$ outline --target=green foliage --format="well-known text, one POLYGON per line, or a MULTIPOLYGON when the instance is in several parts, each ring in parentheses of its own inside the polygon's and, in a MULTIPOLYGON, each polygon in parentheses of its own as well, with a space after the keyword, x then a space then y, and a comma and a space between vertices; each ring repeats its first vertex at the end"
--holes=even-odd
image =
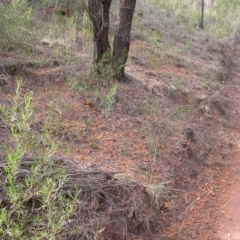
POLYGON ((16 89, 16 94, 14 98, 13 99, 13 103, 12 107, 9 108, 5 106, 1 105, 0 106, 0 110, 4 115, 4 119, 10 130, 11 134, 18 142, 19 138, 24 136, 24 138, 29 136, 30 130, 29 123, 29 119, 32 115, 33 111, 33 107, 31 104, 32 96, 32 92, 31 92, 26 96, 22 102, 18 102, 20 101, 21 89, 22 84, 23 86, 23 81, 22 79, 18 79, 16 89), (25 133, 22 136, 21 133, 25 133))
POLYGON ((84 34, 90 36, 92 36, 92 31, 90 27, 90 24, 89 15, 86 10, 84 12, 83 10, 82 20, 82 24, 81 28, 84 34))
POLYGON ((112 68, 112 63, 113 59, 110 51, 108 51, 102 56, 101 60, 97 63, 96 64, 95 68, 96 78, 102 78, 104 81, 109 82, 113 79, 117 72, 116 73, 113 67, 112 68))
POLYGON ((6 146, 5 155, 4 174, 2 183, 4 194, 6 198, 0 202, 0 239, 33 239, 37 240, 44 239, 64 239, 64 231, 72 214, 76 207, 76 199, 78 194, 74 197, 68 197, 63 193, 61 189, 67 179, 66 172, 60 167, 58 163, 50 158, 56 150, 57 146, 55 142, 48 137, 48 132, 43 133, 42 137, 49 141, 44 150, 35 139, 31 129, 31 117, 33 113, 32 98, 32 94, 30 91, 21 102, 21 87, 23 82, 21 79, 17 81, 16 94, 13 98, 13 103, 11 107, 0 105, 0 111, 4 121, 10 130, 14 142, 13 146, 6 146), (23 159, 26 154, 33 156, 28 168, 22 170, 23 159))
MULTIPOLYGON (((237 0, 215 0, 213 5, 210 0, 205 0, 205 9, 204 13, 205 25, 205 30, 206 30, 213 34, 221 37, 232 32, 236 31, 239 27, 240 18, 239 14, 240 8, 240 2, 237 0)), ((160 12, 164 15, 171 16, 172 19, 176 20, 169 24, 178 24, 178 26, 184 25, 188 27, 188 30, 192 30, 196 29, 199 23, 201 5, 200 7, 199 1, 192 1, 184 0, 186 1, 170 0, 157 1, 155 0, 148 0, 148 5, 149 5, 154 16, 157 16, 160 12)))
MULTIPOLYGON (((83 51, 89 52, 89 48, 91 41, 92 33, 89 20, 88 15, 82 6, 80 2, 76 1, 63 0, 59 1, 48 1, 44 0, 40 7, 41 11, 47 11, 48 19, 43 19, 42 22, 43 26, 41 26, 42 30, 42 38, 52 50, 52 54, 58 59, 64 59, 64 62, 72 66, 75 71, 76 64, 79 60, 79 56, 76 54, 81 48, 81 53, 85 52, 83 51), (64 9, 69 12, 69 16, 63 16, 59 10, 64 9)), ((33 8, 36 9, 36 6, 33 8)))
POLYGON ((89 89, 93 88, 93 84, 94 85, 91 81, 91 80, 87 78, 81 79, 79 80, 77 76, 73 77, 68 77, 66 80, 67 85, 68 87, 77 91, 78 91, 91 90, 89 89))
POLYGON ((81 49, 84 43, 84 49, 89 53, 88 45, 90 45, 90 24, 80 2, 66 0, 52 1, 41 0, 41 1, 14 0, 9 3, 0 4, 0 37, 0 52, 21 50, 31 55, 39 50, 36 46, 41 46, 42 42, 51 49, 51 56, 58 59, 63 59, 69 65, 76 67, 76 63, 79 59, 76 54, 76 48, 81 49), (66 17, 59 13, 62 8, 70 11, 70 15, 66 17))
POLYGON ((118 84, 113 78, 119 73, 122 66, 121 63, 113 63, 113 58, 110 52, 106 52, 103 56, 101 60, 96 64, 92 80, 90 75, 85 78, 79 80, 78 78, 70 77, 67 80, 67 85, 71 88, 77 91, 82 91, 91 92, 91 94, 95 100, 91 98, 91 102, 95 102, 93 104, 101 110, 102 114, 106 117, 108 116, 115 102, 115 96, 116 98, 118 84))
POLYGON ((33 27, 31 19, 32 15, 32 8, 28 5, 28 1, 24 0, 15 0, 8 4, 5 4, 0 7, 0 27, 1 25, 0 32, 1 37, 0 40, 0 50, 18 49, 20 48, 28 51, 32 43, 33 44, 36 39, 36 37, 33 32, 33 27))
POLYGON ((112 108, 114 103, 115 103, 115 97, 117 93, 117 85, 116 83, 112 85, 112 86, 105 95, 100 97, 99 106, 101 109, 104 116, 107 117, 110 112, 112 108))
POLYGON ((239 28, 240 17, 239 13, 240 9, 240 2, 236 0, 225 0, 227 1, 220 0, 216 0, 215 3, 213 10, 208 12, 208 17, 211 22, 211 23, 207 25, 208 29, 213 33, 218 36, 222 36, 235 31, 239 28))
POLYGON ((116 61, 112 55, 110 51, 107 51, 102 57, 100 61, 97 63, 96 64, 95 69, 96 77, 99 78, 99 77, 108 83, 108 82, 112 81, 117 74, 119 74, 122 68, 126 58, 126 54, 124 52, 121 57, 116 61))

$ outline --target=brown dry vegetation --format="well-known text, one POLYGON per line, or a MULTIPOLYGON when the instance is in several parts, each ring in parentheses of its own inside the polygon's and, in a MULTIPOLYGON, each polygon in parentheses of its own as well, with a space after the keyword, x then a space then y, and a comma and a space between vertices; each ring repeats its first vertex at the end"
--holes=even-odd
MULTIPOLYGON (((82 234, 91 234, 86 230, 89 225, 80 214, 85 213, 85 217, 101 221, 102 227, 98 230, 99 235, 104 234, 107 239, 124 239, 126 228, 130 239, 220 239, 218 233, 218 220, 221 214, 220 207, 224 199, 228 177, 228 163, 237 149, 235 128, 237 118, 233 117, 235 106, 233 95, 238 84, 236 74, 238 62, 234 57, 238 50, 234 48, 232 39, 219 40, 203 32, 188 33, 186 29, 176 30, 175 35, 168 29, 163 32, 164 26, 157 27, 144 22, 145 14, 137 10, 133 30, 129 60, 126 69, 130 83, 113 83, 97 77, 91 71, 92 46, 88 35, 78 32, 82 44, 73 47, 75 52, 64 60, 65 53, 59 50, 58 42, 44 41, 33 48, 32 56, 9 49, 0 55, 0 104, 10 106, 14 95, 16 80, 21 77, 24 79, 23 96, 31 90, 33 94, 34 117, 30 128, 37 138, 41 136, 41 130, 47 117, 49 134, 58 144, 58 148, 54 155, 55 159, 64 159, 69 165, 73 165, 75 169, 70 168, 69 174, 78 174, 78 186, 85 190, 83 198, 86 203, 75 218, 79 221, 81 232, 75 239, 81 239, 82 234), (106 97, 113 86, 117 86, 112 105, 108 109, 106 97), (159 191, 166 187, 166 192, 158 198, 159 191), (136 28, 142 23, 143 33, 136 28), (121 236, 117 235, 117 231, 124 232, 121 236), (91 186, 92 192, 85 186, 91 186)), ((1 121, 0 128, 0 157, 4 160, 4 145, 12 145, 11 138, 7 126, 1 121)), ((47 10, 43 18, 35 17, 47 25, 49 17, 47 10)), ((40 144, 39 151, 44 151, 45 144, 39 139, 40 144)))

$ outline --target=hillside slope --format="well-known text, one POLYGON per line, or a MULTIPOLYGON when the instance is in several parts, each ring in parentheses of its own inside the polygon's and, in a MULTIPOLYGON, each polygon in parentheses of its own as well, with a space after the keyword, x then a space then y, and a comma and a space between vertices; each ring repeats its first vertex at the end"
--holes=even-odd
MULTIPOLYGON (((236 111, 237 107, 239 76, 234 74, 239 65, 238 59, 234 58, 238 53, 239 46, 232 38, 218 39, 200 30, 189 33, 187 29, 182 27, 175 31, 164 25, 164 16, 158 19, 161 27, 147 23, 145 13, 137 9, 131 42, 130 54, 126 69, 130 83, 120 83, 95 75, 92 70, 92 54, 91 31, 85 26, 77 33, 81 40, 81 44, 76 43, 71 31, 69 19, 65 16, 53 17, 52 13, 45 9, 34 16, 34 21, 40 21, 45 28, 50 27, 52 32, 31 49, 31 54, 10 48, 0 54, 0 105, 12 107, 17 80, 21 78, 24 82, 19 100, 20 107, 24 98, 31 91, 33 95, 32 102, 34 110, 30 125, 31 133, 37 138, 39 152, 47 150, 49 139, 53 140, 58 146, 53 156, 58 159, 65 159, 70 166, 74 165, 79 172, 103 174, 100 179, 111 187, 111 191, 106 193, 107 199, 98 192, 91 192, 95 197, 89 205, 90 212, 104 210, 101 223, 103 227, 99 230, 99 239, 104 236, 113 239, 187 239, 216 240, 222 237, 219 225, 222 214, 222 207, 226 199, 228 184, 231 177, 231 159, 239 149, 236 111), (47 140, 42 138, 43 129, 47 127, 47 140), (121 218, 125 219, 121 225, 113 224, 114 220, 121 222, 121 218), (133 184, 132 194, 126 186, 133 184), (132 201, 137 204, 131 214, 132 201), (136 182, 141 187, 134 192, 136 182), (118 184, 123 187, 115 189, 118 184), (140 196, 141 202, 135 199, 140 196), (118 235, 119 230, 125 233, 118 235)), ((4 145, 13 146, 14 142, 1 111, 0 156, 3 163, 5 158, 4 145)), ((79 236, 74 239, 84 239, 79 236)))

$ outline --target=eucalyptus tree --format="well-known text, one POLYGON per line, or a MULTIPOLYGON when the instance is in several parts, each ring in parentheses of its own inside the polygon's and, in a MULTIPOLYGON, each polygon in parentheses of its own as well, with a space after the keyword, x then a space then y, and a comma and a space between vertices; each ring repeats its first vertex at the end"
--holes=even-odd
POLYGON ((105 63, 106 64, 112 64, 113 68, 117 68, 115 76, 120 82, 125 80, 124 68, 127 61, 130 44, 130 36, 132 24, 133 17, 136 4, 136 0, 120 0, 118 17, 115 31, 113 44, 112 51, 109 41, 109 17, 112 0, 88 0, 88 11, 93 25, 94 43, 94 61, 97 67, 99 62, 103 60, 104 56, 109 55, 113 56, 109 61, 109 57, 105 63))

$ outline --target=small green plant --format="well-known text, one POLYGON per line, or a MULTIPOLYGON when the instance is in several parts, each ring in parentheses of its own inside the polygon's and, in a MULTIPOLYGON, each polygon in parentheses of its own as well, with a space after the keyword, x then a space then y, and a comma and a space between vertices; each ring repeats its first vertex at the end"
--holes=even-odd
POLYGON ((92 83, 89 78, 79 80, 76 75, 76 77, 68 77, 66 81, 68 87, 70 88, 78 91, 79 90, 87 90, 91 89, 92 85, 92 83))
POLYGON ((36 240, 45 239, 64 239, 64 231, 75 209, 78 195, 71 197, 68 196, 61 190, 67 179, 67 173, 60 167, 58 163, 51 158, 57 148, 56 144, 48 135, 47 131, 42 135, 48 142, 47 146, 43 148, 39 146, 33 135, 31 128, 31 118, 33 114, 32 95, 30 91, 21 101, 21 88, 24 80, 20 79, 17 82, 16 93, 13 99, 13 103, 11 107, 0 105, 0 112, 5 123, 8 127, 13 139, 13 146, 5 146, 5 161, 2 179, 2 184, 4 197, 0 202, 0 239, 32 239, 36 240), (24 162, 25 155, 32 156, 30 161, 24 162), (24 164, 28 164, 26 168, 22 168, 24 164))
POLYGON ((102 113, 105 117, 107 117, 110 112, 112 108, 114 103, 115 103, 115 97, 117 93, 117 85, 118 84, 114 83, 107 93, 103 96, 100 97, 99 104, 100 109, 101 107, 102 113))
POLYGON ((156 31, 155 31, 151 34, 152 38, 152 43, 153 41, 154 45, 158 46, 159 39, 161 38, 160 34, 156 31))
POLYGON ((30 129, 29 123, 29 119, 32 115, 33 111, 33 107, 31 103, 32 97, 32 92, 28 92, 30 93, 25 97, 23 101, 18 101, 20 100, 21 90, 21 86, 23 85, 23 81, 22 79, 18 79, 16 86, 16 94, 13 99, 13 103, 12 107, 9 108, 5 106, 1 105, 0 106, 0 110, 3 114, 5 123, 8 125, 11 134, 17 141, 19 137, 28 136, 28 133, 30 129), (24 133, 21 135, 19 134, 24 133))
POLYGON ((124 62, 125 54, 123 54, 122 58, 116 62, 113 57, 110 51, 108 51, 102 56, 101 60, 97 63, 96 64, 95 68, 96 78, 100 78, 107 83, 111 82, 114 78, 120 71, 123 63, 124 62))
POLYGON ((148 58, 149 63, 149 67, 153 69, 155 69, 159 63, 158 60, 155 55, 153 51, 152 50, 148 50, 146 54, 148 58))
POLYGON ((92 31, 90 25, 91 27, 91 24, 89 19, 89 15, 86 10, 85 12, 84 10, 82 18, 82 27, 81 27, 84 34, 88 36, 91 36, 92 35, 92 31))

